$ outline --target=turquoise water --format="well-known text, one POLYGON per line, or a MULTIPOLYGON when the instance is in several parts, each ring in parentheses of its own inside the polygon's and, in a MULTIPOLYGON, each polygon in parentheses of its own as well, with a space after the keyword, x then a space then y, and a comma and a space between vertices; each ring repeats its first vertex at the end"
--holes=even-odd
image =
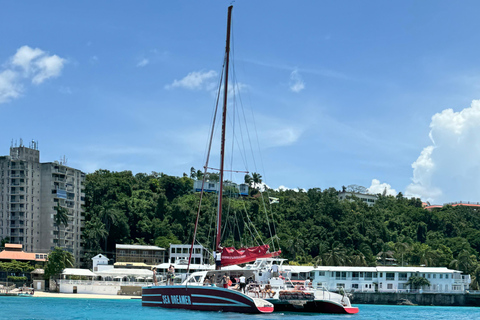
POLYGON ((191 311, 169 310, 158 308, 142 307, 140 300, 75 299, 58 298, 0 297, 0 319, 31 319, 40 320, 106 319, 156 320, 160 319, 171 320, 183 319, 194 320, 218 320, 222 319, 237 320, 243 319, 262 320, 285 320, 289 319, 302 320, 311 320, 315 319, 326 320, 333 319, 337 320, 346 319, 350 320, 381 319, 393 320, 406 319, 428 319, 463 320, 480 319, 480 308, 464 307, 438 307, 404 306, 355 305, 361 309, 358 314, 352 315, 305 314, 301 313, 277 313, 265 315, 250 315, 231 313, 205 312, 191 311))

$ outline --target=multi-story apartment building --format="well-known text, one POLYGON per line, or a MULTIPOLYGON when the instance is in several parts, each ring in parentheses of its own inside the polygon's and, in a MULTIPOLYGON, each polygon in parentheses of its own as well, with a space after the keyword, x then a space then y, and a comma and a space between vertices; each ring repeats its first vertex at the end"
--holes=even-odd
POLYGON ((21 140, 18 146, 11 146, 10 155, 0 157, 0 239, 10 237, 9 243, 22 244, 25 251, 47 253, 57 246, 66 249, 74 255, 76 264, 79 265, 83 253, 81 237, 84 217, 83 210, 84 199, 83 186, 86 174, 78 170, 67 166, 62 162, 54 162, 40 163, 40 154, 37 143, 33 140, 27 148, 21 140), (56 205, 68 209, 68 226, 58 226, 54 223, 55 209, 56 205))
POLYGON ((146 265, 151 266, 161 263, 165 262, 165 249, 157 246, 147 245, 138 245, 116 244, 116 259, 117 263, 142 263, 146 265))

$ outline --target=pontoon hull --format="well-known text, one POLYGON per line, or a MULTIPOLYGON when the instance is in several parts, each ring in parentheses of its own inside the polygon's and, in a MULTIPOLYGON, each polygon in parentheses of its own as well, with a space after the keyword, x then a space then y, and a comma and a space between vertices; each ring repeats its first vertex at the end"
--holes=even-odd
POLYGON ((354 314, 359 312, 359 309, 356 307, 345 307, 341 305, 331 301, 325 300, 319 300, 309 301, 302 304, 276 299, 264 299, 266 300, 274 305, 275 312, 281 311, 282 312, 287 311, 296 312, 319 313, 342 314, 354 314))
POLYGON ((147 306, 167 308, 206 311, 216 311, 246 313, 256 314, 261 313, 269 313, 273 312, 273 305, 263 300, 255 300, 239 292, 223 288, 208 286, 191 286, 179 285, 177 286, 162 286, 146 287, 142 288, 142 306, 147 306))

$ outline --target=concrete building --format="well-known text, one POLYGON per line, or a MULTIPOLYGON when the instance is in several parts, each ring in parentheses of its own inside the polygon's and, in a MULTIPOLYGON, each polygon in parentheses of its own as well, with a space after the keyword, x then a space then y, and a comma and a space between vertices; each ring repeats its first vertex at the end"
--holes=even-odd
MULTIPOLYGON (((224 181, 224 192, 226 187, 231 187, 238 190, 238 194, 241 196, 248 196, 249 192, 249 188, 247 184, 241 183, 243 184, 238 184, 231 182, 224 181)), ((214 193, 218 193, 220 189, 220 183, 218 182, 205 181, 203 188, 204 192, 214 193)), ((202 190, 202 186, 203 182, 202 180, 195 180, 194 183, 193 191, 195 192, 199 192, 202 190)))
POLYGON ((364 202, 369 206, 373 206, 378 198, 376 197, 378 196, 364 193, 360 193, 345 191, 339 191, 338 196, 339 200, 348 200, 353 201, 354 198, 357 198, 364 202))
POLYGON ((84 222, 84 215, 83 211, 84 199, 83 186, 86 174, 79 170, 66 166, 65 162, 54 162, 40 163, 40 155, 37 142, 32 141, 27 148, 20 139, 20 144, 10 147, 10 155, 0 157, 0 239, 10 237, 10 243, 23 245, 25 251, 47 253, 57 246, 69 251, 74 255, 76 264, 79 265, 83 252, 81 236, 84 222), (55 225, 54 220, 56 205, 68 209, 68 223, 67 227, 55 225))
POLYGON ((138 245, 116 244, 116 260, 115 267, 142 267, 138 264, 144 264, 144 267, 150 268, 154 265, 165 262, 166 260, 165 255, 166 249, 160 247, 148 245, 138 245))

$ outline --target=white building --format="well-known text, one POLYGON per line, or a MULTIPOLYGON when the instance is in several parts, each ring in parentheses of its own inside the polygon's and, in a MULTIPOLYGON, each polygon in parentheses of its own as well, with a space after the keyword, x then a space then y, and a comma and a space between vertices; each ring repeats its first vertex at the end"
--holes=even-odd
MULTIPOLYGON (((227 182, 227 180, 224 184, 224 188, 227 187, 232 187, 238 189, 239 193, 239 195, 244 196, 248 196, 249 192, 249 188, 247 184, 238 184, 231 182, 227 182)), ((203 188, 204 192, 207 192, 218 193, 220 189, 220 184, 219 182, 211 181, 205 181, 203 188)), ((194 183, 193 191, 195 192, 199 192, 202 190, 202 186, 203 182, 202 180, 195 180, 194 183)))
MULTIPOLYGON (((282 275, 294 281, 296 280, 303 281, 311 277, 314 287, 324 287, 330 291, 336 291, 342 288, 347 291, 376 292, 410 292, 414 290, 406 284, 411 276, 416 276, 425 278, 430 282, 430 286, 420 289, 424 292, 449 293, 463 293, 468 290, 471 282, 470 275, 462 275, 460 271, 450 269, 443 267, 408 267, 380 266, 376 267, 320 266, 315 268, 312 266, 299 266, 281 265, 282 275)), ((265 266, 265 270, 268 270, 269 266, 265 266)), ((283 262, 281 258, 276 261, 283 262)))
POLYGON ((354 201, 355 198, 357 198, 364 202, 369 206, 373 206, 378 198, 376 195, 369 194, 363 193, 359 193, 344 191, 339 191, 338 196, 339 200, 345 200, 354 201))
MULTIPOLYGON (((183 260, 188 261, 190 254, 191 245, 183 244, 171 244, 169 251, 169 261, 171 264, 178 263, 183 260)), ((193 252, 191 258, 191 263, 201 265, 209 263, 209 257, 211 256, 211 252, 209 251, 201 245, 193 245, 193 252)))
POLYGON ((10 147, 10 155, 0 157, 0 239, 10 237, 10 243, 22 244, 26 251, 43 253, 47 253, 57 246, 66 249, 74 255, 76 264, 79 265, 83 252, 81 236, 84 221, 83 210, 84 200, 83 185, 85 178, 85 173, 59 162, 40 163, 40 154, 37 143, 33 140, 27 148, 21 140, 19 145, 10 147), (56 205, 68 209, 68 225, 58 228, 54 223, 55 209, 56 205))

